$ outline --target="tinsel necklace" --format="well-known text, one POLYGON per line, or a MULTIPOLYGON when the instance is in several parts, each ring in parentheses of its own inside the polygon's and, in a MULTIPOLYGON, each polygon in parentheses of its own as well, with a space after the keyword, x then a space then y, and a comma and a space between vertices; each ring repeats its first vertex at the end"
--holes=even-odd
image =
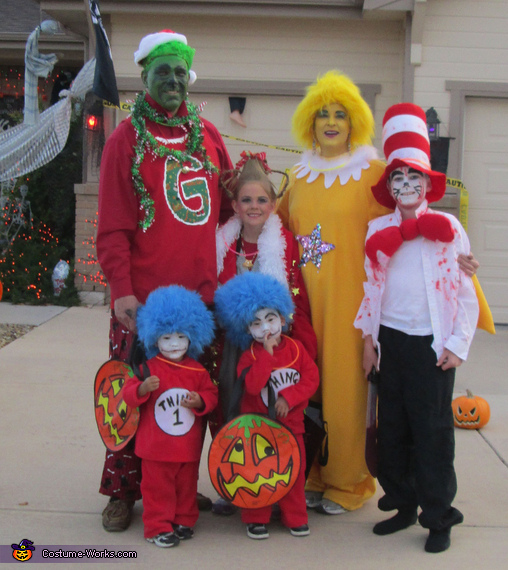
POLYGON ((135 191, 140 200, 140 208, 144 213, 143 219, 137 224, 145 231, 153 224, 155 213, 154 202, 146 188, 140 170, 147 150, 158 157, 177 161, 183 169, 185 161, 190 161, 193 154, 197 152, 201 156, 205 170, 210 174, 219 172, 218 168, 212 163, 203 145, 203 135, 197 107, 188 100, 185 101, 189 113, 185 116, 169 117, 152 108, 145 98, 145 92, 141 92, 137 96, 132 110, 131 121, 136 133, 136 144, 134 148, 135 153, 132 160, 131 173, 135 191), (182 128, 186 134, 186 146, 185 150, 170 149, 161 144, 148 130, 146 126, 146 119, 163 126, 182 128))

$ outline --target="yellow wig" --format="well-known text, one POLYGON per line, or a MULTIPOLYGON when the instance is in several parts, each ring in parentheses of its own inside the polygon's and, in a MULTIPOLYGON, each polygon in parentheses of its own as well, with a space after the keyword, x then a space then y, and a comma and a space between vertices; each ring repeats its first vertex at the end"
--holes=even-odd
POLYGON ((314 123, 317 112, 327 105, 334 103, 339 103, 346 109, 351 128, 350 141, 352 149, 364 145, 370 145, 374 132, 374 119, 369 106, 362 97, 359 89, 349 77, 337 71, 333 70, 318 78, 316 82, 307 88, 307 94, 297 107, 292 119, 292 131, 296 141, 305 148, 312 148, 314 137, 314 123))

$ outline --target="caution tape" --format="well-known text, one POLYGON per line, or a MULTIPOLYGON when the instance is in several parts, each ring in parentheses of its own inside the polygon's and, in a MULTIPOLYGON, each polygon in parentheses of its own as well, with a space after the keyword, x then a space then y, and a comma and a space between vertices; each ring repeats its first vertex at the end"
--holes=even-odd
POLYGON ((468 219, 469 197, 468 192, 464 185, 462 181, 458 179, 448 178, 446 180, 447 187, 448 186, 459 189, 459 220, 463 227, 466 232, 468 228, 468 219))
POLYGON ((241 138, 230 135, 228 135, 221 133, 222 137, 246 143, 250 145, 261 146, 267 148, 298 154, 302 154, 300 150, 283 147, 274 145, 270 145, 263 143, 256 142, 241 138))
MULTIPOLYGON (((297 154, 301 154, 300 150, 274 145, 270 145, 263 143, 252 141, 245 139, 226 134, 220 133, 222 137, 248 144, 250 145, 259 146, 266 148, 297 154)), ((133 104, 128 102, 120 102, 120 107, 117 106, 107 101, 103 101, 104 107, 111 108, 118 108, 122 111, 131 112, 133 104)))
POLYGON ((103 106, 108 108, 119 109, 126 112, 131 112, 133 105, 132 103, 126 102, 120 102, 120 106, 119 107, 107 101, 103 100, 103 106))

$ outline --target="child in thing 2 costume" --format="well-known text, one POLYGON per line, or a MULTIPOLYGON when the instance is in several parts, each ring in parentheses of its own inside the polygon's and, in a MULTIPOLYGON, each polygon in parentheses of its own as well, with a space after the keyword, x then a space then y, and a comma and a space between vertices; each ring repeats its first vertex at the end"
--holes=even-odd
POLYGON ((371 190, 381 205, 397 209, 394 213, 375 219, 370 223, 366 241, 366 273, 365 294, 354 325, 363 331, 365 342, 363 364, 366 377, 374 365, 380 372, 378 411, 379 481, 389 499, 398 510, 396 516, 374 525, 373 532, 379 535, 391 534, 416 523, 417 507, 421 506, 420 525, 430 530, 424 550, 439 553, 450 546, 450 527, 463 521, 462 513, 451 506, 457 487, 454 465, 454 430, 451 404, 456 366, 466 359, 478 319, 478 303, 472 281, 458 266, 457 255, 470 253, 469 241, 459 222, 449 214, 431 211, 426 203, 439 200, 445 193, 446 175, 430 170, 430 150, 425 114, 421 108, 412 104, 399 104, 388 109, 383 122, 383 145, 388 164, 380 180, 371 190))
MULTIPOLYGON (((259 273, 246 273, 229 280, 215 294, 216 315, 220 325, 226 330, 226 338, 244 350, 240 358, 237 369, 238 377, 247 368, 244 391, 240 406, 240 413, 251 413, 268 414, 268 382, 275 391, 275 409, 277 420, 291 429, 299 443, 301 458, 301 469, 296 483, 286 496, 279 501, 282 524, 289 528, 292 536, 304 536, 309 534, 304 488, 305 482, 305 453, 303 441, 304 425, 304 410, 308 404, 308 399, 316 392, 319 382, 318 369, 300 341, 282 334, 283 328, 289 324, 294 308, 288 288, 273 277, 259 273)), ((269 537, 266 527, 271 515, 271 506, 255 509, 242 509, 241 518, 247 526, 247 535, 255 540, 269 537)))
POLYGON ((161 547, 177 546, 180 540, 192 538, 194 525, 199 515, 196 499, 199 464, 203 442, 203 417, 216 407, 219 394, 204 367, 195 360, 213 340, 214 328, 213 318, 197 293, 176 285, 157 289, 149 295, 145 304, 137 311, 137 326, 139 339, 143 343, 147 356, 148 377, 142 381, 132 377, 123 388, 125 403, 140 407, 140 421, 136 436, 136 453, 142 460, 142 473, 141 490, 144 508, 143 517, 145 539, 161 547))

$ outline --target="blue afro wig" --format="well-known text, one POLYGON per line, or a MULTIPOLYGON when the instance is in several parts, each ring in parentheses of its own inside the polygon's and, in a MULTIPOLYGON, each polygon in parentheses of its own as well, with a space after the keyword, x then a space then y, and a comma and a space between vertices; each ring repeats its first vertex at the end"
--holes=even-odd
POLYGON ((197 292, 190 291, 181 286, 173 285, 166 287, 161 287, 153 291, 148 297, 145 304, 138 309, 137 316, 137 325, 138 335, 145 348, 147 358, 152 358, 158 354, 157 342, 160 336, 176 332, 184 334, 188 337, 190 342, 188 352, 189 357, 196 359, 201 355, 205 347, 211 343, 214 337, 214 322, 212 314, 206 307, 200 296, 197 292))
POLYGON ((216 316, 219 323, 226 331, 226 337, 229 341, 243 349, 247 349, 253 339, 248 331, 248 325, 254 321, 256 312, 264 308, 276 309, 286 320, 286 328, 291 321, 294 305, 287 287, 274 278, 270 276, 256 272, 246 273, 233 278, 217 290, 215 297, 216 316))

